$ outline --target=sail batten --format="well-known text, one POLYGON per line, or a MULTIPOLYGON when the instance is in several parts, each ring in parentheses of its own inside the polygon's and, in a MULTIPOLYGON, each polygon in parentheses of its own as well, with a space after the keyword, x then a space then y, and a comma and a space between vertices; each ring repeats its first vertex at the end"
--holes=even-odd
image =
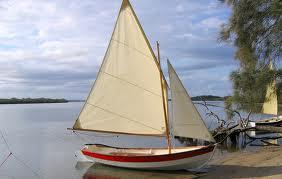
MULTIPOLYGON (((92 104, 91 103, 87 103, 87 104, 100 109, 105 111, 114 115, 122 118, 126 120, 128 120, 134 122, 139 124, 137 125, 140 125, 150 128, 159 132, 163 132, 159 130, 152 127, 139 122, 133 119, 131 119, 127 117, 116 113, 103 108, 92 104)), ((100 122, 102 122, 101 120, 100 122)))
POLYGON ((141 89, 142 90, 146 91, 157 96, 162 97, 160 95, 153 92, 138 85, 125 80, 118 77, 110 74, 106 72, 100 71, 100 72, 110 76, 114 78, 118 79, 129 84, 131 84, 131 85, 141 89))
POLYGON ((191 138, 200 139, 213 142, 215 141, 214 139, 208 130, 204 122, 196 108, 193 103, 189 95, 175 71, 171 64, 170 64, 168 60, 169 77, 170 79, 170 84, 172 103, 172 114, 173 128, 174 136, 186 137, 191 138))
POLYGON ((73 128, 80 130, 103 131, 110 131, 114 133, 144 135, 163 135, 165 132, 165 119, 163 106, 162 91, 161 85, 162 81, 159 74, 160 70, 156 62, 156 58, 137 18, 129 2, 124 0, 121 7, 112 36, 103 61, 95 82, 83 108, 73 128))
POLYGON ((113 39, 111 39, 111 40, 121 44, 128 47, 128 48, 136 51, 140 53, 141 54, 142 54, 147 57, 150 58, 151 58, 151 56, 144 53, 140 50, 130 47, 129 45, 117 40, 113 39))

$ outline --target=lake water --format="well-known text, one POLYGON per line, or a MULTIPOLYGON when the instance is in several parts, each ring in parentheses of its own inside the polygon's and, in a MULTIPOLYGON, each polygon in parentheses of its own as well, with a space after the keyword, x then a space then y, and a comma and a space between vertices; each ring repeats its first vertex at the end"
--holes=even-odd
MULTIPOLYGON (((88 143, 99 143, 123 147, 127 147, 132 146, 136 147, 141 146, 149 146, 156 147, 166 145, 166 139, 152 138, 120 136, 101 134, 84 134, 78 136, 65 129, 72 126, 83 104, 79 102, 76 103, 46 104, 22 104, 0 105, 0 113, 1 131, 7 141, 10 149, 17 158, 11 156, 0 168, 0 178, 61 178, 132 178, 133 175, 136 178, 146 178, 150 177, 157 178, 173 178, 171 177, 182 178, 189 177, 189 173, 185 172, 146 172, 122 169, 87 163, 77 163, 74 152, 80 149, 83 144, 88 143)), ((9 150, 6 145, 4 140, 0 138, 0 162, 4 161, 9 154, 9 150)), ((205 111, 202 107, 197 107, 205 119, 208 127, 212 128, 216 125, 216 121, 211 117, 204 116, 205 111)), ((225 116, 223 109, 219 108, 211 108, 221 117, 225 116)), ((223 106, 223 102, 212 102, 215 104, 223 106)), ((184 145, 177 141, 173 145, 184 145)), ((259 118, 257 115, 255 118, 259 118)))

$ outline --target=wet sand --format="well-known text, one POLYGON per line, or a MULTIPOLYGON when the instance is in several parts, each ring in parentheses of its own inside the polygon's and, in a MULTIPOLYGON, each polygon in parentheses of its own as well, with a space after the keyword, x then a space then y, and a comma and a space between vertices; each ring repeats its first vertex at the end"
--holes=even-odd
POLYGON ((265 147, 261 147, 256 150, 252 151, 244 151, 232 153, 227 154, 226 156, 217 158, 211 161, 210 164, 208 173, 202 174, 202 178, 261 178, 273 178, 282 179, 282 146, 267 146, 265 147))

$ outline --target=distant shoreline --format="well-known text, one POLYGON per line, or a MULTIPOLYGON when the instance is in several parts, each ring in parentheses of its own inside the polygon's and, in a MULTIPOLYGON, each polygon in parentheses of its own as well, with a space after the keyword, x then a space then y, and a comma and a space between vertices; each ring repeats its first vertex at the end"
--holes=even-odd
MULTIPOLYGON (((0 104, 33 104, 52 103, 60 103, 77 102, 85 102, 85 100, 68 100, 64 98, 0 98, 0 104)), ((228 97, 224 97, 209 95, 203 95, 199 96, 191 97, 191 100, 194 101, 226 101, 224 100, 228 97)))
MULTIPOLYGON (((77 102, 85 102, 85 100, 68 100, 64 98, 0 98, 0 104, 35 104, 54 103, 60 103, 77 102)), ((208 95, 204 95, 200 96, 191 97, 192 101, 223 101, 225 100, 225 97, 216 96, 208 95)))
POLYGON ((57 97, 56 99, 50 98, 15 98, 3 99, 4 98, 0 99, 0 104, 33 104, 50 103, 60 103, 77 102, 81 102, 85 100, 67 100, 63 98, 58 99, 57 97))
MULTIPOLYGON (((85 100, 77 99, 79 100, 71 99, 73 100, 68 100, 64 98, 0 98, 0 104, 31 104, 50 103, 59 103, 78 102, 85 102, 85 100)), ((210 95, 201 95, 199 96, 190 97, 192 101, 225 101, 229 96, 223 96, 225 97, 210 95)), ((279 102, 279 105, 282 105, 282 102, 279 102)), ((167 99, 170 101, 171 101, 171 99, 167 99)), ((261 104, 263 104, 262 102, 261 104)))
POLYGON ((224 101, 229 97, 227 96, 223 97, 210 95, 203 95, 199 96, 191 97, 191 100, 194 101, 224 101))

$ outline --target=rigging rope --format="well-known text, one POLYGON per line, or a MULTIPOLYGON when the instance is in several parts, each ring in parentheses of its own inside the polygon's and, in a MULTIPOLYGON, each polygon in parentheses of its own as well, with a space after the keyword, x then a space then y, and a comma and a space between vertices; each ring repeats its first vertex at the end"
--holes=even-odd
POLYGON ((2 130, 0 130, 1 136, 6 146, 9 151, 10 153, 11 151, 11 150, 8 143, 5 138, 3 134, 2 130))
POLYGON ((81 136, 76 133, 76 131, 73 131, 73 132, 77 137, 83 141, 87 142, 88 144, 89 142, 89 141, 85 139, 81 136))
POLYGON ((14 154, 13 153, 10 155, 13 155, 15 159, 19 162, 24 166, 29 169, 30 169, 30 170, 32 173, 40 178, 45 178, 43 177, 31 167, 24 161, 14 154))
POLYGON ((3 140, 7 148, 10 153, 9 154, 1 164, 0 167, 1 168, 4 164, 10 157, 11 156, 13 156, 15 160, 16 160, 31 171, 33 174, 40 178, 45 178, 43 177, 31 167, 23 160, 21 159, 17 156, 16 156, 14 152, 13 153, 6 139, 3 134, 2 130, 0 130, 1 136, 1 137, 3 140))
POLYGON ((74 131, 72 132, 81 140, 87 143, 92 143, 90 141, 81 136, 82 135, 85 135, 93 137, 120 137, 117 135, 113 136, 103 135, 93 135, 85 134, 74 131), (80 133, 81 135, 79 135, 80 133))
POLYGON ((9 154, 5 159, 0 165, 0 169, 2 166, 8 159, 12 154, 11 151, 9 154))
POLYGON ((214 148, 211 155, 208 160, 198 167, 193 170, 197 170, 196 171, 201 169, 209 163, 213 157, 215 153, 215 151, 217 147, 218 143, 215 143, 214 146, 214 148))

